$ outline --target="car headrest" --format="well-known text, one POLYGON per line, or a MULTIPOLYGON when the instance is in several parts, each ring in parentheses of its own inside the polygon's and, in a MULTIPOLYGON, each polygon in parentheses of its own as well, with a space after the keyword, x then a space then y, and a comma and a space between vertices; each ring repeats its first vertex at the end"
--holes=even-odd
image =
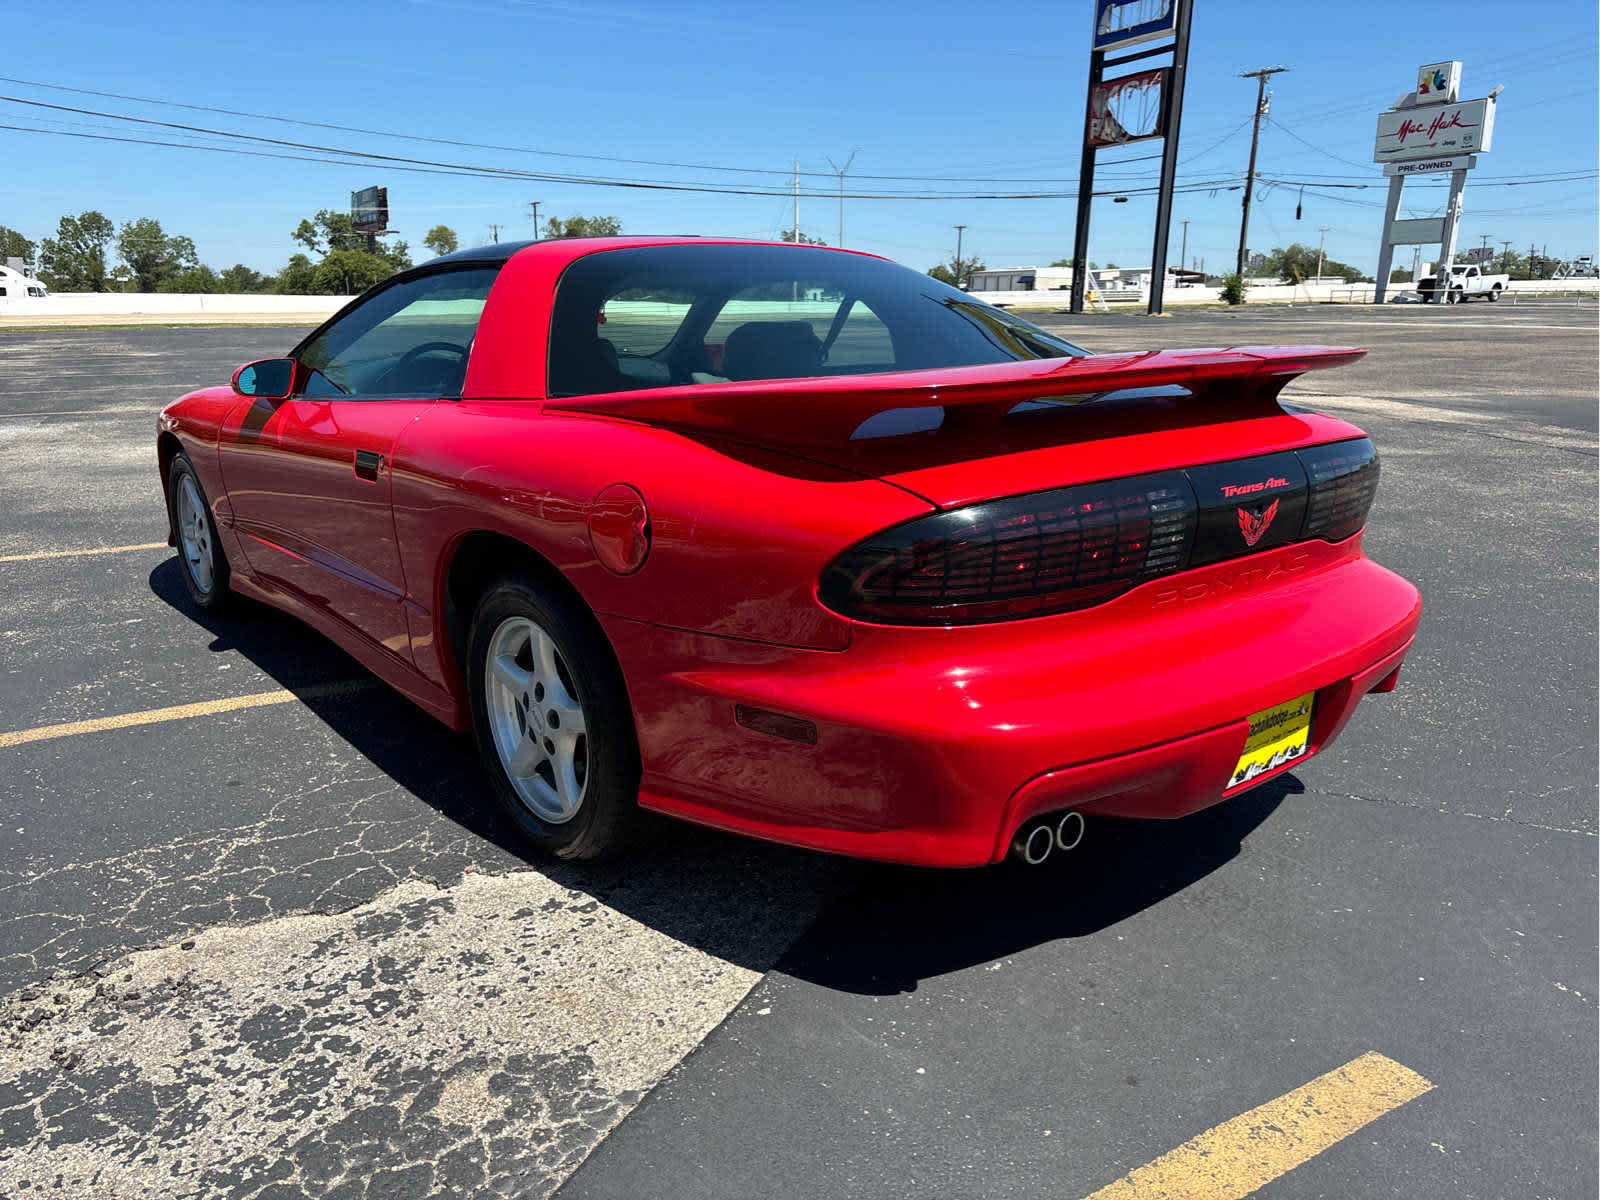
POLYGON ((740 325, 727 335, 723 348, 722 374, 732 380, 753 380, 812 376, 822 372, 821 344, 809 321, 757 321, 740 325))

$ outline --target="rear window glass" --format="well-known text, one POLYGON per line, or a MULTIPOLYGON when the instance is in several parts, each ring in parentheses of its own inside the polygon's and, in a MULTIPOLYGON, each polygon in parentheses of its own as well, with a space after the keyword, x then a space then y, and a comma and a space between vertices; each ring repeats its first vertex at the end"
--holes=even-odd
POLYGON ((566 270, 557 289, 550 334, 550 394, 570 396, 661 386, 872 373, 1084 355, 1078 346, 917 272, 876 258, 816 248, 721 244, 656 246, 599 252, 579 259, 566 270))

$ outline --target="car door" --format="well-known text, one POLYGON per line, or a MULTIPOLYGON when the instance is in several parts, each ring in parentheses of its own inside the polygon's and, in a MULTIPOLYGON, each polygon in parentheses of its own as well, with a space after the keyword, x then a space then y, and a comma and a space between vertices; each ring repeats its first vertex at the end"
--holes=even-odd
POLYGON ((479 265, 404 276, 336 316, 295 349, 295 391, 286 399, 244 401, 227 420, 219 442, 220 465, 233 520, 253 573, 407 661, 411 659, 404 603, 406 588, 391 510, 390 457, 398 435, 442 397, 459 396, 478 319, 498 268, 479 265))

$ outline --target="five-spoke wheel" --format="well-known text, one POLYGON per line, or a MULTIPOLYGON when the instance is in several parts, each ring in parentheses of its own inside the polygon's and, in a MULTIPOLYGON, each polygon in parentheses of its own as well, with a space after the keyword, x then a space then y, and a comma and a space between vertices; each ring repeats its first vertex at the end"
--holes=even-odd
POLYGON ((619 668, 593 617, 563 589, 528 576, 514 576, 491 585, 477 605, 467 647, 474 729, 482 760, 504 809, 532 842, 559 857, 584 860, 603 856, 621 845, 634 819, 639 775, 638 752, 632 716, 619 668))
POLYGON ((226 558, 218 542, 215 524, 206 498, 192 464, 184 453, 178 452, 168 466, 169 501, 175 527, 181 573, 187 590, 198 605, 206 609, 217 609, 226 601, 229 570, 226 558))

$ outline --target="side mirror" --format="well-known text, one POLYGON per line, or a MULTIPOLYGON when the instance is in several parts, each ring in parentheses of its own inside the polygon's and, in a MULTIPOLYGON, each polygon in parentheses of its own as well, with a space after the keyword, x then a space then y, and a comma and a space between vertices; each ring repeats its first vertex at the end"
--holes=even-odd
POLYGON ((256 361, 240 367, 232 376, 232 387, 237 394, 250 398, 279 400, 287 398, 292 392, 296 362, 288 357, 256 361))

